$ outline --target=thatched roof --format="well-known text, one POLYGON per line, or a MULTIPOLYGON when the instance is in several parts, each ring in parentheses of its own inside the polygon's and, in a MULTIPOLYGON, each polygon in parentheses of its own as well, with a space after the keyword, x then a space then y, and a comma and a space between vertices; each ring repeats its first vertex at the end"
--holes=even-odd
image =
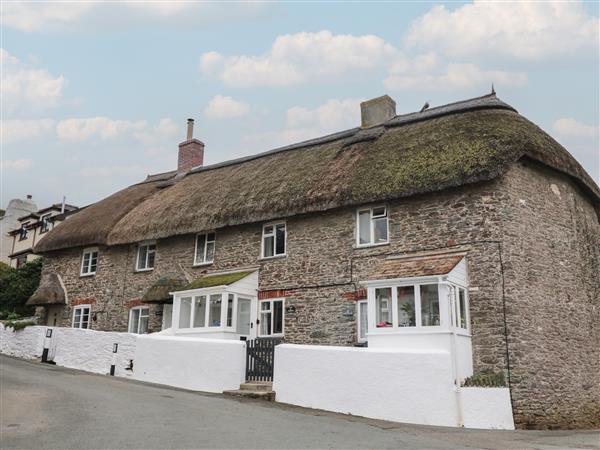
POLYGON ((236 272, 223 274, 207 275, 196 279, 187 285, 173 291, 182 291, 212 287, 219 286, 226 286, 234 283, 251 274, 253 271, 242 271, 240 272, 236 272))
POLYGON ((31 297, 27 300, 26 305, 31 306, 54 305, 62 305, 66 304, 66 294, 58 276, 56 273, 46 273, 42 275, 40 283, 38 287, 31 297))
POLYGON ((149 303, 164 303, 172 300, 171 294, 169 293, 180 289, 188 283, 185 279, 175 276, 163 276, 158 279, 144 294, 142 298, 142 302, 149 303))
POLYGON ((368 277, 369 280, 377 280, 407 278, 425 276, 446 275, 464 258, 464 254, 456 255, 442 254, 444 255, 432 255, 425 257, 406 257, 386 260, 373 271, 368 277))
POLYGON ((35 248, 36 252, 94 243, 113 245, 155 239, 341 207, 410 196, 492 179, 505 173, 513 163, 523 157, 528 157, 570 175, 600 205, 600 190, 578 162, 559 144, 542 130, 493 95, 478 98, 393 118, 382 126, 366 129, 357 128, 245 158, 196 169, 179 179, 171 172, 150 178, 89 207, 49 233, 35 248))

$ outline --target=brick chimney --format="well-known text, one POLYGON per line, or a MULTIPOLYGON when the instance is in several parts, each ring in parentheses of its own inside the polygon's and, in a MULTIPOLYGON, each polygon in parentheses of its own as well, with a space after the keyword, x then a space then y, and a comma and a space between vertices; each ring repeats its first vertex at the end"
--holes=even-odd
POLYGON ((361 111, 361 127, 366 128, 383 124, 383 123, 396 116, 396 104, 394 100, 387 95, 385 95, 360 103, 361 111))
POLYGON ((204 147, 204 143, 197 139, 193 138, 193 133, 194 119, 189 118, 187 122, 187 133, 186 140, 179 144, 178 161, 177 172, 180 174, 189 172, 192 168, 201 166, 203 165, 204 147))

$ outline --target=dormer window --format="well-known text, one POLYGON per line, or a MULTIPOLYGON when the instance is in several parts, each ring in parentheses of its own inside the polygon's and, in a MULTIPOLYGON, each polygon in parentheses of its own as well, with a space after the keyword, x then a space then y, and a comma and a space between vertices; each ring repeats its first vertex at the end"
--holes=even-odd
POLYGON ((360 209, 357 212, 357 246, 360 247, 385 244, 389 243, 388 236, 389 232, 388 213, 386 205, 376 207, 360 209))
POLYGON ((138 249, 136 261, 136 271, 148 271, 153 270, 155 261, 156 247, 156 242, 147 242, 139 244, 138 249))
POLYGON ((97 269, 98 255, 98 248, 87 248, 83 250, 81 267, 80 276, 90 276, 95 274, 97 269))

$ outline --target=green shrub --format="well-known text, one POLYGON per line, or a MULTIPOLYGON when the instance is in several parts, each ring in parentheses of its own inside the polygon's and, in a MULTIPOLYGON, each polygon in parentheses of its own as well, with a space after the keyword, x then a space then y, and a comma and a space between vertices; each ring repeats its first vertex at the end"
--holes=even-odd
POLYGON ((28 299, 38 287, 40 281, 42 265, 42 258, 27 263, 16 269, 4 264, 0 264, 0 311, 3 317, 12 320, 21 316, 31 316, 35 308, 24 305, 28 299))
POLYGON ((32 320, 9 320, 1 322, 4 324, 5 328, 13 328, 14 333, 15 331, 21 330, 29 326, 37 325, 36 321, 32 320))
POLYGON ((468 387, 506 387, 505 381, 504 372, 495 372, 490 369, 485 369, 473 374, 471 377, 466 378, 463 383, 463 386, 468 387))

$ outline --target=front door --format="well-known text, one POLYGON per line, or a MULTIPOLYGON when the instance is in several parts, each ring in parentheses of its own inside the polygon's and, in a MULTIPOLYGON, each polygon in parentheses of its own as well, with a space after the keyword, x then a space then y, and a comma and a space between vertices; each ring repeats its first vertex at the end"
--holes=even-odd
POLYGON ((254 324, 252 323, 251 312, 251 308, 252 300, 248 298, 238 297, 237 310, 237 323, 236 330, 237 334, 242 337, 251 338, 255 335, 254 324))
POLYGON ((47 308, 46 325, 49 326, 60 326, 61 318, 63 310, 63 305, 52 305, 47 308))

